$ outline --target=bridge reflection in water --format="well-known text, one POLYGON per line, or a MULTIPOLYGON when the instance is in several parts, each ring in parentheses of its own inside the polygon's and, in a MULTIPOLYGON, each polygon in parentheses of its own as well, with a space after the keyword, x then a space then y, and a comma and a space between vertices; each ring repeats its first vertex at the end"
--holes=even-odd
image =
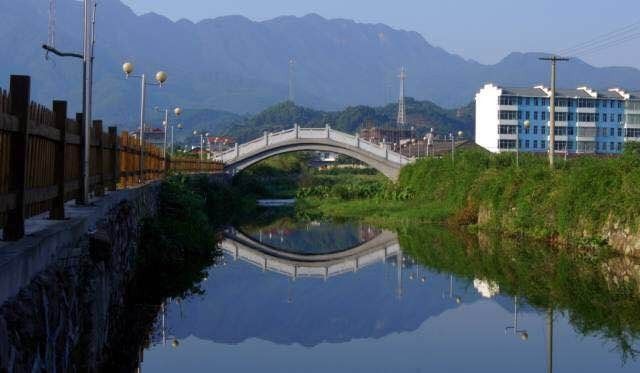
MULTIPOLYGON (((235 229, 230 229, 225 232, 225 238, 220 245, 221 249, 237 260, 242 260, 268 271, 279 273, 294 279, 301 277, 313 277, 327 279, 344 273, 357 271, 361 268, 384 261, 391 257, 396 257, 400 263, 402 254, 397 235, 393 232, 385 230, 373 238, 357 246, 337 252, 318 254, 301 254, 288 252, 260 242, 235 229)), ((398 271, 402 272, 402 265, 397 265, 398 271)))

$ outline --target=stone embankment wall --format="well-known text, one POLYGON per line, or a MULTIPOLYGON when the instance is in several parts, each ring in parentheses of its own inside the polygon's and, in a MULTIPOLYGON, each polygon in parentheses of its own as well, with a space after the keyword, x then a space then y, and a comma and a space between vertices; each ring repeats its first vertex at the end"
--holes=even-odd
MULTIPOLYGON (((604 240, 615 250, 621 254, 634 257, 640 258, 640 221, 621 223, 615 217, 610 216, 605 224, 600 225, 599 230, 588 227, 588 224, 584 224, 586 228, 580 229, 573 233, 574 237, 559 237, 559 241, 566 240, 570 240, 578 238, 593 239, 600 239, 604 240)), ((477 225, 482 228, 496 226, 492 207, 480 205, 478 209, 477 214, 477 225)), ((513 214, 507 214, 503 215, 497 224, 506 232, 515 232, 518 230, 516 222, 515 210, 513 214)))
MULTIPOLYGON (((13 279, 19 274, 15 268, 27 263, 32 265, 36 256, 41 263, 46 258, 46 267, 34 273, 23 273, 23 276, 30 276, 15 294, 4 288, 4 294, 10 295, 0 306, 0 372, 55 372, 96 371, 102 362, 102 358, 111 330, 110 320, 114 319, 121 308, 127 283, 132 276, 141 220, 154 215, 157 209, 159 182, 142 187, 114 192, 95 202, 90 213, 79 214, 67 221, 48 226, 40 244, 32 242, 38 237, 37 232, 30 237, 30 247, 22 248, 24 252, 20 253, 19 242, 6 249, 15 253, 15 257, 4 265, 13 271, 13 279)), ((23 266, 29 272, 31 267, 23 266)))

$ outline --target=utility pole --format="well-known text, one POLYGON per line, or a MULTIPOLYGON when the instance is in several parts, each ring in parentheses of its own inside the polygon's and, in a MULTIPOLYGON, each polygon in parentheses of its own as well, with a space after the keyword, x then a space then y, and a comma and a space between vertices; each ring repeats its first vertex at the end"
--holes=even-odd
POLYGON ((554 166, 555 138, 555 112, 556 82, 556 66, 558 62, 568 61, 570 59, 556 56, 550 57, 543 57, 538 59, 545 61, 551 61, 551 87, 550 110, 549 147, 549 163, 551 168, 555 167, 554 166))
POLYGON ((400 81, 400 92, 398 112, 397 119, 398 132, 397 137, 397 143, 398 149, 400 146, 400 142, 402 134, 402 131, 406 125, 406 119, 405 96, 405 81, 407 77, 406 72, 404 67, 402 67, 400 73, 399 77, 400 81))
POLYGON ((89 131, 92 121, 92 89, 93 67, 93 54, 95 43, 95 37, 96 5, 94 0, 83 0, 83 53, 63 52, 55 48, 55 0, 50 0, 49 6, 49 36, 48 44, 41 45, 43 49, 60 57, 71 57, 83 60, 82 95, 82 105, 83 121, 81 128, 83 143, 81 144, 84 156, 81 162, 82 167, 80 195, 78 199, 79 203, 84 204, 88 203, 89 197, 89 152, 90 146, 89 135, 89 131))
POLYGON ((546 336, 547 341, 546 345, 547 349, 547 373, 553 373, 553 322, 554 314, 553 310, 550 306, 547 311, 546 328, 546 336))
POLYGON ((295 60, 292 58, 290 58, 289 63, 289 91, 288 100, 292 102, 293 103, 295 102, 294 81, 294 72, 295 60))

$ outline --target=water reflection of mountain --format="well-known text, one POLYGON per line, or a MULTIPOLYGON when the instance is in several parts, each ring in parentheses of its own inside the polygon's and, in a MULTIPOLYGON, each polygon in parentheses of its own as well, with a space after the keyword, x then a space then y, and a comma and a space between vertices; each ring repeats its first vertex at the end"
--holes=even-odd
MULTIPOLYGON (((450 279, 448 275, 436 275, 423 270, 416 275, 415 268, 402 269, 402 298, 398 298, 397 266, 390 261, 325 281, 315 279, 299 279, 294 282, 279 274, 264 272, 246 263, 232 261, 226 266, 214 268, 204 286, 207 297, 186 301, 181 306, 173 305, 169 308, 168 321, 169 331, 178 338, 184 338, 190 335, 220 343, 236 344, 250 338, 258 338, 280 344, 297 343, 306 346, 313 346, 323 342, 343 342, 360 338, 379 338, 389 334, 416 330, 425 320, 458 306, 454 296, 461 296, 462 304, 475 301, 481 298, 472 285, 454 282, 453 292, 454 298, 450 297, 450 279), (424 283, 419 280, 423 276, 427 279, 424 283)), ((510 298, 500 297, 498 301, 505 309, 512 310, 512 304, 510 298)))

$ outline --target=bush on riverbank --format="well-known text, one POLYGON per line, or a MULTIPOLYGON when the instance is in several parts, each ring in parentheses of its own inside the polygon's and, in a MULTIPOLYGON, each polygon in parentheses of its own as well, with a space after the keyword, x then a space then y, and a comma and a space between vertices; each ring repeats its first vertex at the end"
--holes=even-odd
POLYGON ((559 156, 554 171, 549 168, 546 157, 540 155, 522 154, 517 167, 514 154, 494 154, 474 149, 458 151, 454 163, 449 157, 423 159, 402 169, 397 188, 409 192, 407 200, 379 199, 344 201, 325 195, 326 200, 314 199, 311 204, 328 215, 339 217, 357 217, 358 213, 365 212, 359 217, 376 220, 381 217, 392 220, 418 219, 422 221, 445 222, 455 225, 479 225, 485 228, 516 234, 523 234, 542 239, 561 237, 566 239, 587 236, 599 236, 608 224, 638 228, 640 206, 640 145, 627 143, 624 155, 617 157, 582 156, 565 161, 559 156))
POLYGON ((199 283, 206 275, 206 269, 213 264, 218 253, 216 246, 217 240, 213 224, 207 215, 206 202, 205 198, 192 188, 187 179, 182 176, 172 176, 162 183, 157 217, 143 222, 141 244, 137 255, 138 263, 136 278, 140 289, 144 289, 145 296, 151 303, 160 301, 165 298, 184 297, 192 293, 200 293, 199 283))

